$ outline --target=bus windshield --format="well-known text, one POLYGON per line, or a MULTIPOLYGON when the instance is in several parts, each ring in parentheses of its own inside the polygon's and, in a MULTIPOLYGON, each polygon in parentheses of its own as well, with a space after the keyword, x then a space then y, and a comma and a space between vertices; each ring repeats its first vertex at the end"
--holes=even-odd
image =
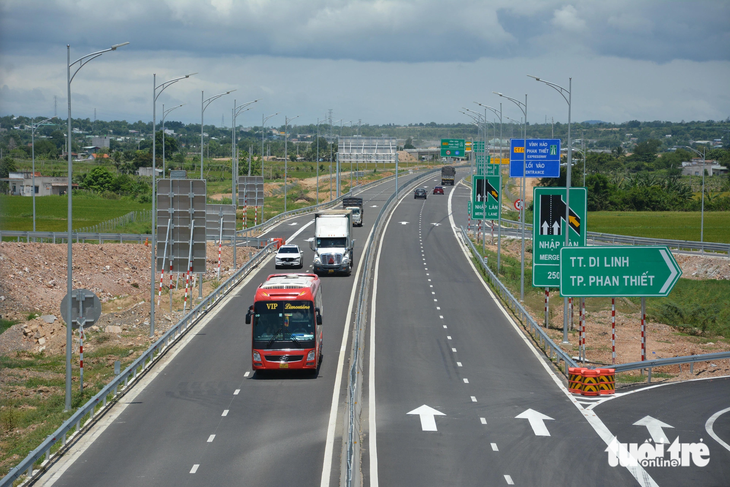
POLYGON ((265 301, 255 303, 254 308, 253 333, 254 348, 282 348, 299 347, 304 348, 313 346, 315 331, 314 306, 311 301, 265 301))

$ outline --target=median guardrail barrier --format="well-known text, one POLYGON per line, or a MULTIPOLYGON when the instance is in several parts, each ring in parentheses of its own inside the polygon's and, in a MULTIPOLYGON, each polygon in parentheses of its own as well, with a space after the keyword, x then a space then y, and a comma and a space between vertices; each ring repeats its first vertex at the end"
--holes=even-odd
MULTIPOLYGON (((587 231, 587 240, 597 242, 638 246, 655 245, 661 245, 669 247, 671 249, 707 252, 724 253, 730 256, 730 244, 711 242, 702 242, 681 240, 648 238, 644 237, 638 237, 587 231)), ((512 225, 516 227, 521 226, 521 222, 512 220, 501 219, 503 225, 512 225)), ((532 224, 525 222, 525 228, 530 230, 529 238, 532 238, 532 224)))
POLYGON ((569 376, 569 367, 577 367, 577 365, 569 354, 560 348, 545 332, 542 328, 525 309, 521 303, 510 292, 486 264, 478 251, 469 237, 465 228, 461 226, 461 234, 463 240, 471 250, 473 256, 475 256, 477 263, 484 271, 490 283, 497 293, 513 312, 522 322, 532 337, 551 360, 555 359, 559 361, 563 361, 564 365, 562 369, 559 368, 564 375, 569 376))

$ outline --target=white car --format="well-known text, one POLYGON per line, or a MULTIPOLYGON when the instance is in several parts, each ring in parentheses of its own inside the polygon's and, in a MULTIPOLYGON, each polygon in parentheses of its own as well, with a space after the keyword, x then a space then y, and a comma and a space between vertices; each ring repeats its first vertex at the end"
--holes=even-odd
POLYGON ((275 256, 275 268, 290 267, 303 268, 302 257, 303 252, 297 245, 290 244, 280 247, 280 248, 275 256))

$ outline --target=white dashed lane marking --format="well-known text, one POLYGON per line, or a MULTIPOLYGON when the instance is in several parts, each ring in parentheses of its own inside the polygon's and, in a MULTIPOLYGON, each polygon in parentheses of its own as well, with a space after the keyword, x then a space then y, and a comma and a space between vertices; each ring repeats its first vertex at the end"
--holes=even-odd
POLYGON ((199 464, 194 464, 189 473, 191 474, 195 474, 197 471, 199 467, 199 464))

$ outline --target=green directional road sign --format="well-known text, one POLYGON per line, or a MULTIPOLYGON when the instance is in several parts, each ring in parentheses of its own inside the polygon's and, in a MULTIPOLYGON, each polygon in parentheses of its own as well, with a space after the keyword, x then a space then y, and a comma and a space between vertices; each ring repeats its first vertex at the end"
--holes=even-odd
POLYGON ((533 287, 558 287, 560 283, 560 250, 565 244, 565 232, 569 233, 570 246, 586 246, 586 222, 587 204, 585 188, 570 188, 570 214, 566 223, 566 188, 548 187, 535 187, 533 193, 534 208, 533 219, 533 287))
POLYGON ((491 164, 491 157, 482 153, 476 153, 476 174, 480 176, 498 176, 500 173, 500 166, 496 164, 491 164))
POLYGON ((568 247, 560 250, 560 287, 562 295, 573 297, 663 297, 668 295, 682 274, 681 269, 666 246, 631 247, 623 246, 604 247, 568 247))
POLYGON ((472 183, 472 199, 471 203, 472 213, 472 218, 476 220, 495 220, 499 219, 500 213, 500 190, 501 186, 500 181, 500 176, 480 176, 474 175, 472 183))
POLYGON ((466 156, 465 147, 465 139, 441 139, 441 148, 440 152, 442 157, 455 157, 462 158, 466 156))

